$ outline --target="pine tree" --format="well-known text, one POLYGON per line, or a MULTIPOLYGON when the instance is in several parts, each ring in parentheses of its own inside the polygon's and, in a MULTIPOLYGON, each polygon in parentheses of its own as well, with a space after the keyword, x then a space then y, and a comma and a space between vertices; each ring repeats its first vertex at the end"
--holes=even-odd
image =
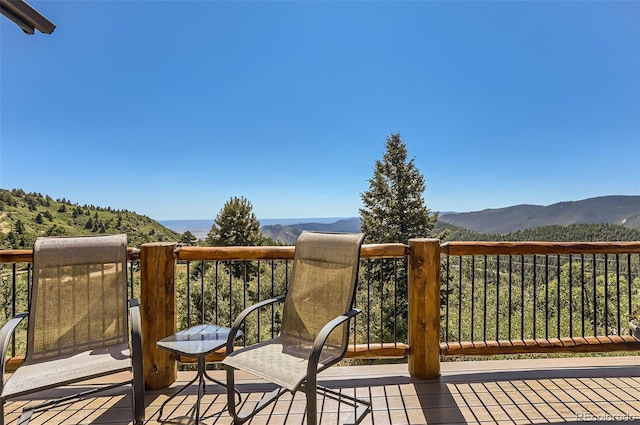
POLYGON ((8 234, 6 239, 8 244, 10 248, 14 248, 17 247, 18 241, 18 237, 14 231, 10 231, 8 234))
POLYGON ((19 235, 23 235, 25 231, 25 227, 23 223, 20 219, 18 219, 15 224, 14 229, 16 234, 19 235))
MULTIPOLYGON (((252 204, 244 197, 233 197, 227 201, 217 216, 206 238, 207 245, 212 246, 252 246, 261 245, 263 240, 260 230, 260 224, 252 210, 252 204)), ((234 263, 232 266, 233 274, 238 278, 242 276, 245 272, 249 273, 253 268, 249 262, 243 263, 234 263)))
POLYGON ((207 244, 211 246, 251 246, 260 245, 261 241, 260 224, 252 210, 252 204, 244 197, 233 197, 227 201, 217 216, 206 238, 207 244))
POLYGON ((188 230, 184 231, 181 235, 180 233, 179 243, 190 246, 191 245, 196 245, 197 241, 196 237, 193 233, 188 230))
POLYGON ((394 133, 386 139, 386 150, 382 161, 377 160, 375 164, 374 175, 369 181, 370 189, 360 195, 365 206, 360 211, 362 223, 361 228, 366 235, 368 243, 407 243, 410 238, 430 236, 438 219, 438 214, 432 214, 425 204, 423 196, 426 187, 423 176, 415 165, 414 158, 407 162, 408 152, 398 133, 394 133))
MULTIPOLYGON (((373 177, 369 180, 370 186, 369 190, 361 194, 364 208, 360 209, 361 221, 361 230, 366 234, 367 243, 407 243, 412 238, 430 236, 438 219, 438 214, 432 214, 425 204, 423 197, 425 186, 424 178, 414 163, 414 159, 408 160, 407 148, 397 132, 386 138, 386 151, 382 160, 376 160, 373 177)), ((379 321, 382 338, 391 340, 394 334, 400 339, 406 338, 408 330, 407 325, 407 316, 408 294, 406 285, 399 285, 395 288, 386 284, 381 290, 383 294, 391 294, 395 292, 395 296, 382 296, 379 321)), ((367 284, 376 286, 378 282, 407 282, 407 265, 388 262, 369 264, 367 284)))

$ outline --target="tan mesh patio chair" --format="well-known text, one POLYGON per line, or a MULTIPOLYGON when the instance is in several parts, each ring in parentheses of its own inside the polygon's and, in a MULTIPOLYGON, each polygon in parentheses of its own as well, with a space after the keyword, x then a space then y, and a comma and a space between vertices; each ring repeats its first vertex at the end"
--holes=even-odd
POLYGON ((318 233, 304 231, 296 242, 291 280, 286 295, 258 303, 244 310, 235 320, 227 342, 227 355, 223 362, 227 370, 228 408, 235 424, 242 424, 287 391, 294 393, 299 390, 305 391, 307 424, 315 424, 317 420, 317 392, 353 407, 353 415, 345 423, 359 423, 370 410, 370 401, 359 400, 317 385, 317 374, 342 359, 347 350, 350 319, 361 311, 353 308, 363 234, 318 233), (278 337, 234 351, 235 335, 249 313, 267 305, 284 300, 281 331, 278 337), (277 389, 264 397, 254 408, 248 406, 236 413, 234 374, 235 369, 248 372, 277 385, 277 389))
MULTIPOLYGON (((26 406, 19 421, 21 425, 27 423, 33 412, 79 397, 86 397, 96 392, 131 383, 133 392, 134 422, 138 424, 144 421, 144 384, 142 370, 140 315, 138 303, 133 298, 127 307, 127 235, 90 237, 57 237, 37 238, 33 251, 33 280, 29 312, 14 317, 0 331, 3 360, 6 356, 8 344, 15 329, 22 319, 28 317, 26 353, 24 362, 6 381, 0 377, 0 425, 4 425, 4 405, 7 400, 66 385, 125 371, 131 371, 130 379, 96 388, 84 391, 55 400, 48 400, 36 406, 26 406)), ((5 366, 3 361, 1 371, 4 378, 5 366)))

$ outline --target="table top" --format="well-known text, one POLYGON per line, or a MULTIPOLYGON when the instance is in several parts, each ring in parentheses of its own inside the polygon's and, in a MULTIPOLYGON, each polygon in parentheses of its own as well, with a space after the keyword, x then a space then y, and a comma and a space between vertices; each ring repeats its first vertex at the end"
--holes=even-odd
MULTIPOLYGON (((172 352, 178 354, 189 356, 204 356, 217 350, 225 345, 231 328, 209 324, 203 324, 197 325, 164 338, 157 342, 158 347, 172 352)), ((238 331, 237 337, 242 336, 242 331, 238 331)))

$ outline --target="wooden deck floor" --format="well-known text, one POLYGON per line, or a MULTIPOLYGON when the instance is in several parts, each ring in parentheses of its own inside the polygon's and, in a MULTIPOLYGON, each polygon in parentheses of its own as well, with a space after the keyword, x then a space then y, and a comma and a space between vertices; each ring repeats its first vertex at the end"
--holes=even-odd
MULTIPOLYGON (((368 424, 543 424, 568 422, 587 423, 640 423, 640 357, 593 357, 589 358, 451 362, 442 364, 442 376, 434 381, 409 378, 406 365, 332 367, 320 375, 320 384, 372 401, 372 413, 362 423, 368 424)), ((49 424, 132 424, 130 387, 122 387, 100 396, 35 414, 30 423, 34 425, 49 424)), ((194 376, 194 372, 180 372, 178 381, 170 388, 160 391, 148 391, 146 397, 146 424, 167 423, 192 423, 186 415, 195 401, 197 390, 194 385, 168 404, 163 415, 169 417, 168 421, 159 421, 158 408, 168 396, 194 376)), ((292 397, 287 395, 252 420, 251 424, 304 424, 304 395, 299 393, 292 397)), ((226 399, 223 388, 211 384, 202 400, 206 418, 204 424, 230 424, 232 420, 226 412, 215 414, 224 408, 226 399)), ((241 374, 239 381, 241 391, 248 394, 245 403, 255 402, 273 387, 259 380, 241 374)), ((332 401, 320 400, 321 424, 335 424, 349 412, 332 401)), ((26 399, 7 403, 5 410, 7 424, 17 425, 21 409, 32 400, 26 399)), ((211 376, 224 380, 224 372, 212 371, 211 376)), ((65 389, 51 390, 58 395, 66 393, 65 389)))

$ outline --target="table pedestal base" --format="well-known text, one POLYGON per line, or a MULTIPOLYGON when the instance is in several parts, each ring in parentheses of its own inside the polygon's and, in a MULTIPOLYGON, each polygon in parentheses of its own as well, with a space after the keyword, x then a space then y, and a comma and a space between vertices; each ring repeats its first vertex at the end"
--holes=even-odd
MULTIPOLYGON (((195 377, 167 399, 161 406, 159 412, 158 421, 164 422, 168 422, 169 418, 162 419, 163 410, 166 404, 175 397, 190 387, 194 382, 198 381, 198 391, 197 400, 193 407, 187 412, 188 416, 192 416, 195 412, 195 423, 200 425, 200 420, 219 414, 228 409, 226 407, 222 410, 206 417, 200 417, 200 410, 201 400, 204 393, 206 385, 205 380, 208 380, 226 388, 226 384, 209 376, 206 372, 205 356, 198 356, 198 362, 197 373, 195 377)), ((240 393, 236 390, 239 399, 237 403, 240 403, 242 399, 240 393)))

